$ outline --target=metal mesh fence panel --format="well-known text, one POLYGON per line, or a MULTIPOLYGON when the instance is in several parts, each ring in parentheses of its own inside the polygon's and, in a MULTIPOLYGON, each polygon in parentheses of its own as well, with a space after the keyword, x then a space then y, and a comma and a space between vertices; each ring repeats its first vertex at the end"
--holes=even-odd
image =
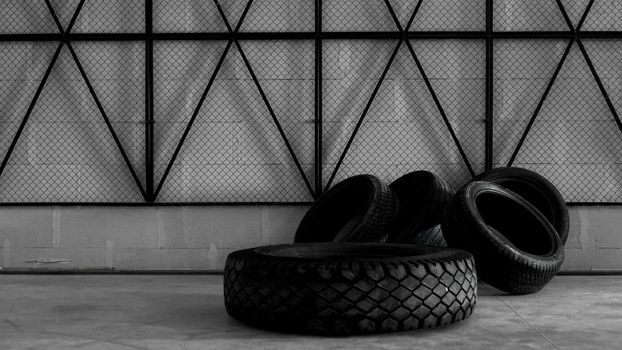
POLYGON ((385 81, 386 87, 378 90, 374 103, 369 107, 366 107, 390 59, 398 41, 324 41, 323 48, 323 141, 323 177, 325 187, 333 172, 337 171, 335 181, 341 180, 349 175, 360 173, 374 173, 382 167, 386 152, 396 140, 390 133, 400 131, 395 128, 390 130, 388 123, 397 119, 394 112, 395 104, 390 81, 385 81), (356 142, 349 151, 341 169, 336 168, 354 131, 366 108, 370 109, 363 122, 364 127, 356 137, 356 142), (372 135, 374 139, 369 139, 373 128, 384 135, 372 135), (367 161, 361 161, 361 157, 367 150, 367 161), (380 145, 384 139, 388 144, 380 145))
POLYGON ((436 103, 405 43, 400 47, 358 130, 356 126, 364 112, 395 47, 398 42, 332 42, 325 46, 325 72, 324 93, 325 97, 324 128, 325 179, 329 180, 348 141, 356 131, 352 144, 335 175, 335 181, 360 173, 374 173, 386 180, 392 180, 407 172, 417 169, 426 169, 437 173, 457 187, 472 177, 450 133, 449 126, 453 130, 464 149, 467 160, 478 172, 483 170, 484 155, 483 150, 484 123, 482 117, 484 109, 485 75, 482 43, 478 41, 448 41, 438 42, 416 41, 412 43, 426 77, 440 104, 436 103), (445 123, 438 106, 448 118, 445 123))
MULTIPOLYGON (((438 0, 428 0, 422 2, 411 27, 412 31, 474 31, 485 30, 485 23, 486 5, 485 1, 438 0)), ((410 8, 414 2, 403 0, 403 23, 407 23, 406 20, 414 10, 410 8)))
POLYGON ((21 33, 52 33, 58 31, 47 8, 41 2, 34 0, 5 0, 0 7, 0 33, 5 34, 10 33, 14 34, 21 33))
POLYGON ((498 31, 563 31, 568 30, 563 14, 554 0, 527 0, 523 1, 505 0, 499 0, 494 3, 494 10, 493 19, 494 29, 498 31))
MULTIPOLYGON (((225 32, 227 29, 213 2, 209 1, 179 0, 162 0, 153 2, 153 30, 156 32, 225 32)), ((225 10, 229 10, 228 14, 234 24, 240 16, 243 5, 238 5, 231 9, 225 6, 225 10), (235 22, 232 18, 236 18, 235 22)), ((225 5, 231 3, 231 1, 226 1, 225 5)))
MULTIPOLYGON (((287 150, 256 84, 237 48, 231 47, 198 113, 186 140, 171 168, 169 176, 158 200, 165 201, 212 201, 219 202, 242 201, 308 201, 311 197, 287 150)), ((303 168, 308 175, 313 174, 313 105, 313 45, 309 42, 242 42, 241 46, 275 115, 303 168)), ((184 42, 180 43, 158 43, 156 54, 156 72, 164 73, 156 76, 156 145, 157 163, 156 178, 161 180, 181 137, 198 105, 201 96, 205 90, 227 43, 184 42)))
POLYGON ((396 26, 386 5, 382 0, 378 0, 366 1, 365 6, 361 6, 361 2, 357 0, 325 0, 323 3, 323 12, 322 14, 324 31, 396 31, 396 26))
POLYGON ((536 170, 555 183, 568 201, 578 203, 622 203, 620 66, 622 47, 622 4, 614 0, 480 1, 436 0, 325 0, 309 1, 227 0, 111 0, 5 0, 0 10, 0 203, 238 203, 310 202, 338 181, 358 173, 373 173, 388 181, 412 170, 427 169, 440 175, 457 187, 488 168, 511 165, 536 170))
POLYGON ((586 31, 618 31, 622 30, 622 22, 620 19, 622 15, 622 3, 616 0, 601 0, 599 1, 595 1, 585 21, 583 28, 586 31))
MULTIPOLYGON (((95 201, 108 202, 127 202, 140 201, 141 197, 105 125, 92 97, 67 48, 63 48, 50 74, 46 84, 18 141, 9 163, 3 174, 0 190, 4 201, 11 202, 28 202, 33 201, 56 202, 91 202, 95 201)), ((48 44, 45 48, 34 50, 30 68, 35 68, 38 72, 45 70, 53 54, 55 45, 48 44)), ((122 119, 116 119, 120 129, 124 129, 127 142, 134 136, 141 142, 141 134, 132 135, 132 128, 124 125, 122 119)), ((87 58, 82 62, 89 72, 96 64, 98 69, 102 69, 101 62, 92 62, 87 58)), ((91 77, 95 82, 99 79, 96 71, 91 77)), ((107 77, 114 76, 108 72, 107 77)))
POLYGON ((145 31, 145 13, 144 0, 107 0, 105 1, 86 1, 83 6, 76 20, 73 31, 77 32, 112 33, 139 33, 145 31))
POLYGON ((310 32, 314 30, 314 24, 315 20, 314 9, 315 5, 313 1, 299 1, 301 2, 286 0, 255 0, 249 10, 240 30, 246 32, 310 32))
POLYGON ((555 71, 562 57, 568 42, 563 40, 508 40, 495 43, 494 100, 494 133, 495 137, 493 161, 496 166, 503 166, 507 165, 521 137, 538 106, 555 71))
MULTIPOLYGON (((574 202, 600 201, 611 202, 618 200, 622 194, 620 141, 620 132, 602 93, 579 48, 576 44, 571 49, 557 79, 554 83, 519 152, 513 165, 528 168, 541 173, 559 187, 566 200, 574 202)), ((615 50, 615 46, 601 42, 594 43, 586 42, 590 55, 595 62, 612 59, 608 57, 615 50)), ((612 93, 618 94, 619 84, 615 82, 617 73, 611 70, 604 69, 598 73, 605 86, 609 86, 612 93)), ((524 129, 527 123, 519 121, 518 125, 524 129)), ((497 139, 502 139, 502 135, 497 134, 497 139)))

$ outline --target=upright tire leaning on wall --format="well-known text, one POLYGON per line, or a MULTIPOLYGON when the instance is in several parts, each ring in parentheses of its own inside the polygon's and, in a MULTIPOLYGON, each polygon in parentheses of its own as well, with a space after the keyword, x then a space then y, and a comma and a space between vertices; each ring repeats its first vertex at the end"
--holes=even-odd
POLYGON ((322 334, 358 334, 397 331, 426 328, 454 323, 468 318, 476 307, 477 279, 472 255, 464 251, 400 244, 352 243, 312 243, 302 244, 267 246, 234 252, 227 258, 224 280, 224 293, 226 309, 230 316, 257 327, 283 331, 322 334))
POLYGON ((564 255, 562 243, 554 228, 543 214, 526 200, 509 190, 488 182, 471 182, 460 189, 447 207, 442 227, 449 246, 469 251, 474 255, 479 276, 490 285, 512 294, 524 294, 533 293, 543 288, 560 269, 564 255))
POLYGON ((316 242, 348 241, 365 242, 384 242, 394 221, 397 214, 398 203, 397 199, 389 187, 376 177, 371 175, 358 175, 342 181, 323 194, 307 212, 297 228, 294 241, 303 243, 316 242))
POLYGON ((514 192, 524 198, 536 207, 551 223, 558 233, 563 244, 565 244, 567 240, 569 232, 569 222, 568 209, 562 196, 553 184, 552 184, 544 177, 532 171, 526 169, 510 167, 492 169, 476 177, 473 181, 486 181, 495 183, 514 192))
POLYGON ((441 247, 447 247, 440 225, 445 207, 455 192, 447 182, 432 173, 425 171, 415 171, 400 177, 389 185, 397 197, 400 204, 397 217, 388 238, 388 242, 403 243, 409 243, 441 247))

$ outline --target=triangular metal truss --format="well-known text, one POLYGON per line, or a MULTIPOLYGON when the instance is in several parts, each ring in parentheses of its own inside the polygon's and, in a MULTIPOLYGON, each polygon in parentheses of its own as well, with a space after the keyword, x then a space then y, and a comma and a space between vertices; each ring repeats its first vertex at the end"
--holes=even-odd
POLYGON ((315 0, 315 30, 311 32, 289 32, 257 33, 240 31, 254 0, 248 0, 234 26, 218 0, 212 0, 226 28, 227 32, 209 33, 153 33, 153 0, 145 0, 145 33, 73 34, 72 29, 86 1, 80 0, 66 28, 60 21, 50 0, 44 0, 58 30, 56 34, 0 34, 0 40, 16 40, 59 41, 56 50, 4 157, 0 166, 0 177, 5 169, 63 47, 67 47, 133 179, 146 202, 155 202, 167 179, 228 54, 233 46, 237 49, 282 141, 310 195, 315 199, 331 186, 359 131, 401 47, 407 49, 461 158, 465 168, 472 177, 476 175, 471 161, 468 157, 422 64, 413 41, 417 39, 477 39, 486 41, 486 134, 485 169, 493 168, 493 72, 494 60, 493 49, 494 41, 500 39, 539 39, 555 38, 568 40, 565 50, 510 158, 508 166, 513 164, 557 79, 571 49, 577 45, 618 127, 622 133, 622 122, 582 40, 586 38, 613 38, 622 39, 622 32, 585 32, 581 30, 596 0, 589 0, 576 26, 567 12, 562 0, 554 0, 569 29, 563 32, 496 32, 493 27, 493 0, 484 0, 486 11, 485 30, 464 32, 438 31, 420 32, 411 30, 424 0, 419 0, 408 8, 413 11, 406 18, 398 16, 390 0, 382 0, 395 25, 395 30, 388 32, 324 32, 322 20, 322 0, 315 0), (80 40, 144 40, 146 47, 146 111, 145 121, 146 155, 145 184, 143 185, 123 147, 72 45, 73 39, 80 40), (390 39, 396 41, 396 45, 346 143, 327 181, 323 181, 322 134, 322 41, 332 39, 390 39), (155 184, 153 170, 153 44, 154 40, 223 40, 227 43, 175 148, 159 181, 155 184), (314 179, 310 179, 298 158, 264 89, 244 51, 240 40, 311 40, 315 42, 315 166, 314 179))
POLYGON ((576 44, 579 48, 597 84, 602 95, 605 100, 618 127, 622 133, 622 123, 614 105, 611 100, 608 93, 605 88, 580 37, 577 35, 580 31, 587 17, 595 0, 589 2, 579 22, 575 27, 562 4, 561 0, 555 0, 565 20, 570 32, 576 35, 576 37, 571 38, 568 43, 562 57, 557 66, 554 73, 549 82, 519 141, 511 156, 507 166, 513 165, 532 127, 538 116, 541 109, 558 77, 559 73, 563 67, 572 48, 576 44))
MULTIPOLYGON (((24 130, 50 75, 64 46, 68 49, 77 67, 84 82, 88 88, 89 92, 99 111, 131 175, 144 199, 148 200, 149 198, 125 150, 90 81, 69 39, 59 43, 40 83, 18 128, 0 165, 0 176, 2 175, 21 136, 24 130)), ((59 19, 50 0, 45 0, 45 3, 56 25, 60 35, 66 36, 70 34, 84 4, 86 0, 80 0, 66 28, 63 25, 59 19)))

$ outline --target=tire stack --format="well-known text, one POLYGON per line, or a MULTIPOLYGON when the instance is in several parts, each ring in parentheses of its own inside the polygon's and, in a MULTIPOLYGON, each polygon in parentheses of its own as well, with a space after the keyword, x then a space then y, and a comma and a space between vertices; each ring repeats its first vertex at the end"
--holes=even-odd
POLYGON ((476 304, 478 277, 498 289, 513 294, 533 293, 543 288, 559 270, 563 259, 563 246, 568 236, 568 215, 564 200, 552 184, 536 173, 521 168, 497 168, 480 175, 456 191, 438 176, 426 171, 408 173, 388 185, 371 175, 359 175, 344 180, 322 195, 308 211, 299 224, 293 244, 261 247, 237 251, 229 255, 225 269, 224 290, 226 311, 234 318, 258 327, 291 332, 336 335, 373 333, 427 328, 454 323, 469 318, 476 304))

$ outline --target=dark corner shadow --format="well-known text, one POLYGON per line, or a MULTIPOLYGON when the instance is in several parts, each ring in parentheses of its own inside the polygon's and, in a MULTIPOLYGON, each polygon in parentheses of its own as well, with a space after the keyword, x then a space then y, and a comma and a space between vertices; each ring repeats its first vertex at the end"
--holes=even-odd
POLYGON ((504 296, 508 296, 509 294, 500 290, 499 290, 480 280, 478 280, 478 297, 485 297, 504 296))

